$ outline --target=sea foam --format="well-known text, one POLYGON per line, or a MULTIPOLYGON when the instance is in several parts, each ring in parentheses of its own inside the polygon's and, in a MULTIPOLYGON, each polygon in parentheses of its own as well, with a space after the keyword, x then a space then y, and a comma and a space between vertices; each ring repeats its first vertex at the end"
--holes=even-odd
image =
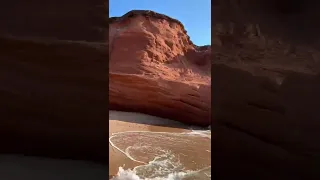
MULTIPOLYGON (((179 157, 177 157, 177 153, 172 152, 170 147, 169 150, 161 145, 163 145, 184 147, 188 144, 193 144, 196 146, 195 142, 202 139, 211 139, 211 130, 192 130, 191 132, 177 133, 160 132, 140 131, 131 131, 115 133, 110 137, 109 141, 112 146, 132 160, 143 164, 144 165, 137 166, 133 169, 125 169, 119 166, 119 170, 116 176, 111 179, 114 180, 171 180, 210 179, 211 175, 211 166, 203 167, 200 169, 193 171, 185 169, 183 164, 180 163, 179 157), (136 156, 137 151, 139 155, 142 152, 146 156, 136 156), (146 159, 149 155, 153 159, 146 159)), ((205 151, 210 153, 211 149, 206 149, 205 151)), ((188 159, 192 157, 183 157, 188 159)))
POLYGON ((187 174, 182 172, 176 173, 172 173, 170 174, 166 177, 165 178, 161 177, 149 178, 143 179, 138 176, 135 172, 134 170, 129 170, 131 169, 125 170, 121 167, 119 167, 119 172, 118 170, 117 176, 114 177, 110 180, 182 180, 186 175, 187 174))

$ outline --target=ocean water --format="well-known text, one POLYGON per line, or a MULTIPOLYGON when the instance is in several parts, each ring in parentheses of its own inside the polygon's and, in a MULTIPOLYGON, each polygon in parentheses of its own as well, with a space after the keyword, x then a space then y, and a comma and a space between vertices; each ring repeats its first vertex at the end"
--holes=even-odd
POLYGON ((125 165, 119 168, 118 174, 111 180, 199 180, 207 180, 211 179, 211 130, 192 130, 194 131, 181 133, 165 132, 137 131, 130 131, 114 133, 110 136, 109 141, 113 147, 124 154, 133 161, 140 163, 141 164, 132 169, 126 169, 125 165))

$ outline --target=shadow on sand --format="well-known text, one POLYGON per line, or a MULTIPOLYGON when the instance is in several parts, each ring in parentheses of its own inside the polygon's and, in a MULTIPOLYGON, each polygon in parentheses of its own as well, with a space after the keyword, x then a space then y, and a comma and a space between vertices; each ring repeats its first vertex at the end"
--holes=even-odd
POLYGON ((192 126, 176 121, 168 119, 158 117, 140 113, 133 112, 129 112, 115 111, 111 110, 113 111, 109 111, 109 120, 117 120, 131 123, 135 123, 149 125, 167 127, 184 129, 203 130, 204 128, 202 127, 192 126))

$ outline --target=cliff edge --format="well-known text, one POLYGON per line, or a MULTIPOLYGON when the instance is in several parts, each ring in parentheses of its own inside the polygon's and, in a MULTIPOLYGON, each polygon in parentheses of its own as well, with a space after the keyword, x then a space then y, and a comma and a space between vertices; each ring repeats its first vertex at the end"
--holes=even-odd
POLYGON ((109 19, 109 109, 116 110, 135 111, 197 125, 209 125, 211 121, 211 47, 198 47, 192 43, 183 26, 179 21, 164 15, 150 11, 135 10, 129 12, 121 17, 114 17, 109 19))

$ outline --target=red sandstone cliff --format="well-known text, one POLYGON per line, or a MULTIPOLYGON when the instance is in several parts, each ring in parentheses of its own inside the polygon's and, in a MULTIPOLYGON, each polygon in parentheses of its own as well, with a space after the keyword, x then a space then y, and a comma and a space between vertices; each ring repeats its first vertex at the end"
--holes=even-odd
POLYGON ((218 179, 232 179, 243 177, 250 179, 319 179, 320 151, 320 116, 319 112, 320 104, 320 75, 320 58, 318 30, 315 9, 316 4, 309 6, 310 1, 296 1, 292 2, 276 1, 259 1, 243 0, 237 1, 229 0, 227 1, 215 1, 212 11, 214 15, 213 26, 213 42, 212 46, 213 62, 212 70, 213 112, 212 116, 214 124, 212 128, 213 134, 213 174, 218 179))
POLYGON ((0 18, 1 22, 0 37, 0 153, 22 153, 26 155, 46 156, 90 160, 108 163, 108 119, 108 113, 106 109, 108 104, 108 64, 107 60, 108 54, 105 42, 107 38, 104 31, 107 31, 106 19, 103 15, 103 2, 94 0, 88 1, 55 1, 47 0, 23 1, 15 0, 0 2, 0 18))
POLYGON ((140 112, 181 121, 182 122, 200 125, 209 125, 211 121, 211 51, 210 47, 198 47, 191 42, 182 24, 178 21, 167 16, 150 11, 136 11, 129 12, 121 17, 109 18, 109 109, 132 111, 140 112))
POLYGON ((1 148, 0 153, 23 153, 27 155, 37 155, 93 160, 107 163, 107 144, 108 140, 107 123, 108 114, 106 110, 108 97, 106 92, 108 80, 106 78, 108 69, 105 60, 107 56, 106 45, 99 43, 87 43, 71 41, 26 40, 10 38, 0 38, 1 59, 0 64, 0 97, 1 101, 0 108, 0 132, 1 148))
POLYGON ((93 3, 79 2, 71 8, 73 2, 61 9, 61 13, 53 14, 60 4, 53 5, 33 4, 21 9, 13 3, 8 2, 2 6, 1 17, 15 17, 15 19, 4 21, 5 26, 0 31, 0 96, 1 100, 0 111, 0 134, 1 146, 0 153, 22 153, 28 155, 38 155, 68 158, 94 160, 107 163, 108 132, 107 134, 108 113, 106 108, 108 104, 108 52, 110 56, 109 63, 109 97, 111 109, 136 111, 178 120, 189 123, 204 125, 210 124, 210 63, 210 47, 198 47, 192 44, 181 23, 168 17, 151 12, 131 12, 123 17, 110 19, 110 41, 106 43, 105 31, 96 31, 98 27, 103 30, 103 26, 89 19, 96 17, 89 13, 84 15, 79 12, 88 11, 98 7, 93 3), (13 15, 19 11, 26 14, 23 19, 13 15), (75 13, 71 16, 67 10, 69 6, 75 13), (52 23, 45 26, 44 21, 52 23))
POLYGON ((106 0, 33 0, 31 1, 15 0, 9 1, 2 1, 0 5, 0 19, 1 25, 0 32, 1 36, 7 36, 37 38, 42 38, 56 40, 69 40, 78 41, 101 42, 105 42, 106 38, 107 26, 106 20, 107 14, 106 0))

